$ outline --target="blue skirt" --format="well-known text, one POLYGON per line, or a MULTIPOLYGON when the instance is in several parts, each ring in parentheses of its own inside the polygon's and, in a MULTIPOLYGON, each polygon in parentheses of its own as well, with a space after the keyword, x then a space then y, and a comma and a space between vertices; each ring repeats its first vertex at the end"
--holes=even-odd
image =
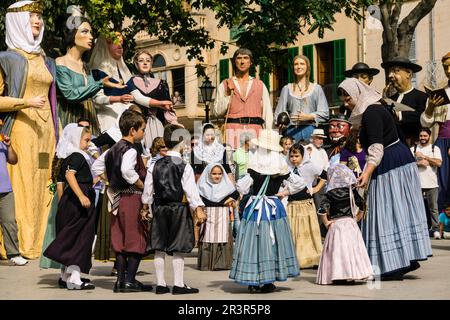
POLYGON ((450 146, 450 139, 442 138, 437 138, 435 145, 440 148, 442 159, 442 163, 438 170, 438 179, 439 189, 438 204, 439 212, 442 212, 445 208, 446 205, 450 204, 450 157, 448 153, 450 146))
POLYGON ((374 271, 385 276, 398 272, 406 273, 418 267, 417 261, 425 260, 432 254, 423 199, 421 191, 421 186, 416 163, 409 149, 403 143, 399 142, 385 149, 383 159, 373 174, 370 183, 368 197, 368 215, 362 222, 362 233, 374 271))
POLYGON ((300 268, 296 258, 295 247, 293 242, 289 225, 286 216, 286 212, 282 203, 277 197, 265 197, 261 200, 262 204, 259 226, 258 223, 258 209, 251 210, 250 204, 245 208, 237 236, 233 253, 233 260, 231 270, 229 277, 239 283, 246 285, 259 285, 272 283, 276 281, 285 281, 289 277, 297 277, 300 273, 300 268))

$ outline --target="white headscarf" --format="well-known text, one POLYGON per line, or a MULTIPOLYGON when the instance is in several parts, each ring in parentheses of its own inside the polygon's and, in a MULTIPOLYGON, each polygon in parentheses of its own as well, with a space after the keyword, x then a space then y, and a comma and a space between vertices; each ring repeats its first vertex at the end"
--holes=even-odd
POLYGON ((69 123, 64 127, 62 135, 60 138, 56 147, 56 154, 59 159, 65 159, 67 156, 67 147, 69 143, 69 138, 71 134, 71 132, 74 128, 78 127, 78 123, 69 123))
POLYGON ((66 131, 65 138, 65 143, 60 146, 58 158, 64 158, 64 159, 68 157, 72 154, 76 152, 80 153, 86 160, 91 167, 92 163, 92 160, 88 153, 80 149, 80 144, 84 127, 79 127, 76 123, 74 127, 73 124, 69 124, 70 126, 66 132, 67 125, 64 130, 66 131))
POLYGON ((283 175, 289 173, 289 168, 286 157, 279 152, 267 149, 261 147, 257 147, 256 151, 252 153, 249 153, 249 161, 248 168, 253 170, 261 174, 266 175, 276 175, 278 174, 283 175))
POLYGON ((124 61, 123 56, 119 60, 115 60, 111 55, 108 49, 108 44, 106 39, 104 36, 100 36, 97 40, 95 47, 94 47, 90 61, 90 69, 97 69, 103 71, 114 79, 118 81, 120 79, 119 72, 123 79, 126 84, 132 75, 124 61))
MULTIPOLYGON (((196 146, 194 146, 193 151, 195 156, 198 160, 203 161, 209 164, 214 163, 222 162, 225 150, 225 147, 215 139, 212 143, 208 145, 204 143, 203 138, 204 140, 204 127, 207 125, 212 125, 209 123, 207 123, 202 126, 202 137, 196 146)), ((215 131, 215 126, 214 129, 215 131)))
POLYGON ((352 170, 349 169, 346 165, 339 163, 336 164, 331 166, 330 167, 327 172, 328 176, 328 179, 326 191, 327 192, 334 189, 341 188, 349 188, 349 191, 351 210, 354 217, 357 215, 359 209, 356 205, 353 190, 353 186, 358 182, 352 170))
POLYGON ((349 120, 355 127, 359 127, 361 123, 363 113, 364 113, 367 107, 378 102, 382 98, 381 94, 371 87, 355 78, 346 78, 338 87, 345 90, 350 96, 356 104, 350 116, 349 120))
POLYGON ((200 195, 210 201, 215 202, 220 202, 226 197, 233 193, 236 189, 235 187, 229 178, 222 165, 218 163, 211 163, 213 164, 208 164, 202 173, 197 183, 200 195), (223 175, 221 181, 217 184, 212 182, 211 176, 211 172, 214 167, 220 167, 222 171, 223 175))
MULTIPOLYGON (((26 11, 22 12, 7 12, 5 20, 6 34, 6 43, 9 49, 19 49, 29 53, 33 53, 38 54, 42 52, 40 45, 43 39, 44 25, 42 25, 39 36, 34 38, 31 27, 30 18, 30 12, 26 11)), ((7 8, 18 8, 33 3, 33 1, 18 1, 7 8)))
POLYGON ((315 164, 310 160, 310 156, 308 151, 304 148, 304 154, 303 159, 299 166, 297 167, 298 173, 298 175, 302 177, 306 183, 306 187, 310 190, 312 190, 312 186, 313 184, 317 178, 321 173, 321 168, 315 164))

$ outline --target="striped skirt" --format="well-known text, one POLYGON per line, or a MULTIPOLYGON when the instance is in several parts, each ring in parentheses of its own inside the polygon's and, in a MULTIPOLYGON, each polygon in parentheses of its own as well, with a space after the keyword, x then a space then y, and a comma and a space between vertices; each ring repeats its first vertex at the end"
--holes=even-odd
POLYGON ((399 142, 385 149, 383 159, 373 174, 370 183, 368 197, 368 215, 362 222, 362 233, 375 274, 379 273, 384 276, 399 272, 404 274, 418 267, 417 261, 425 260, 432 255, 431 244, 429 238, 423 198, 421 192, 421 186, 416 163, 409 150, 403 143, 399 142))
POLYGON ((295 252, 295 247, 292 238, 289 224, 286 218, 286 212, 282 203, 277 197, 270 196, 262 198, 259 205, 252 210, 249 204, 245 208, 234 247, 232 268, 229 277, 239 283, 246 285, 259 285, 271 283, 278 281, 285 281, 289 277, 295 277, 299 275, 300 271, 295 252))
POLYGON ((287 208, 287 212, 294 242, 298 261, 301 268, 309 268, 320 265, 319 264, 323 246, 321 239, 320 228, 313 199, 306 200, 289 202, 287 208))

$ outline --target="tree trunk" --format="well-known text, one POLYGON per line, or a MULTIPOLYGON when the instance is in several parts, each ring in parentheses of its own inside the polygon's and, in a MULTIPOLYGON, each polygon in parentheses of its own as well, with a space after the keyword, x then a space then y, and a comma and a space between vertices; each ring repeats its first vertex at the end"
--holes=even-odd
MULTIPOLYGON (((408 58, 414 32, 417 25, 433 8, 437 0, 421 0, 407 16, 399 23, 399 18, 404 0, 381 0, 379 3, 381 14, 381 22, 383 26, 383 35, 382 33, 383 43, 381 49, 383 62, 388 61, 395 57, 400 56, 408 58)), ((386 83, 387 81, 387 73, 386 75, 386 83)))

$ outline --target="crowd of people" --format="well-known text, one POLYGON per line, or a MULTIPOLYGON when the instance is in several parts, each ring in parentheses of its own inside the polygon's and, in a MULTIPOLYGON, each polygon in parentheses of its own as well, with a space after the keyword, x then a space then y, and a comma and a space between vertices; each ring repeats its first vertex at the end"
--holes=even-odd
MULTIPOLYGON (((380 276, 382 280, 401 280, 405 274, 420 267, 419 262, 432 256, 430 237, 450 239, 450 111, 443 96, 428 96, 412 86, 411 77, 422 68, 401 56, 381 64, 389 76, 389 85, 382 94, 369 85, 379 70, 360 62, 344 73, 348 78, 338 85, 337 93, 345 108, 338 114, 330 114, 326 97, 320 85, 310 81, 310 61, 304 54, 294 57, 291 66, 295 80, 283 87, 274 112, 265 83, 249 74, 254 59, 251 50, 239 48, 232 57, 234 75, 218 85, 213 113, 226 120, 221 129, 212 123, 203 124, 196 139, 178 122, 172 105, 182 103, 178 94, 171 98, 167 84, 151 74, 152 56, 148 50, 138 50, 133 57, 134 70, 130 71, 123 59, 123 37, 118 33, 112 39, 100 35, 95 44, 90 23, 78 6, 68 7, 66 54, 54 60, 45 56, 41 46, 44 30, 41 4, 34 1, 19 1, 9 7, 6 16, 6 40, 9 50, 0 53, 0 220, 6 254, 11 265, 26 265, 29 259, 40 259, 39 267, 60 269, 58 287, 73 290, 93 290, 96 285, 80 275, 89 273, 93 260, 114 261, 111 274, 117 277, 113 292, 153 291, 153 287, 135 279, 141 260, 152 255, 156 272, 156 294, 192 294, 200 291, 186 284, 184 277, 184 256, 198 248, 198 271, 230 270, 229 278, 246 286, 251 294, 276 292, 275 282, 299 276, 302 268, 317 268, 316 284, 351 284, 380 276), (171 291, 165 277, 165 258, 172 255, 174 282, 171 291), (89 63, 84 58, 93 48, 89 63), (322 127, 329 123, 328 136, 322 127)), ((450 81, 450 51, 441 59, 446 76, 450 81)), ((444 91, 450 96, 448 84, 444 91)))

